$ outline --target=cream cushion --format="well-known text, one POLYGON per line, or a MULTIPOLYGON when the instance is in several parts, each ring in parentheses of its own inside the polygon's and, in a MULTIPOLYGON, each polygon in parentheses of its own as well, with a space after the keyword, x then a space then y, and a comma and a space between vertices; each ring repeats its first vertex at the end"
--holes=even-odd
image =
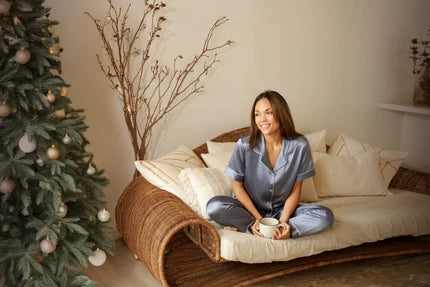
POLYGON ((379 167, 377 154, 375 151, 358 153, 354 156, 337 156, 314 152, 312 154, 316 175, 314 178, 315 187, 319 197, 340 196, 354 196, 377 195, 385 195, 390 194, 386 187, 379 167))
POLYGON ((220 142, 208 141, 205 143, 207 144, 208 152, 209 153, 231 152, 233 152, 233 150, 236 144, 236 142, 220 142))
POLYGON ((393 196, 377 197, 373 196, 351 197, 338 197, 324 198, 318 203, 331 209, 335 216, 334 225, 329 229, 319 233, 294 239, 280 240, 265 239, 244 233, 231 231, 216 227, 221 239, 221 257, 227 260, 249 263, 265 263, 275 261, 285 261, 321 253, 325 251, 335 250, 399 236, 411 235, 415 236, 430 234, 430 196, 406 191, 392 190, 393 196))
POLYGON ((192 209, 205 219, 209 220, 210 218, 206 211, 207 202, 214 196, 231 196, 231 181, 223 172, 223 171, 217 168, 185 168, 179 173, 179 178, 182 183, 189 199, 190 198, 194 200, 189 204, 192 209))
POLYGON ((407 157, 408 153, 400 151, 388 150, 382 147, 375 146, 371 146, 367 144, 341 133, 330 147, 328 153, 332 155, 355 155, 362 152, 372 151, 376 151, 378 155, 379 163, 379 167, 387 187, 402 163, 407 157))
POLYGON ((192 168, 203 168, 204 164, 191 149, 185 146, 180 146, 174 151, 158 159, 152 160, 147 160, 135 161, 135 165, 137 169, 147 181, 154 185, 175 195, 187 204, 190 205, 190 200, 187 196, 178 177, 180 172, 185 168, 191 167, 192 168))

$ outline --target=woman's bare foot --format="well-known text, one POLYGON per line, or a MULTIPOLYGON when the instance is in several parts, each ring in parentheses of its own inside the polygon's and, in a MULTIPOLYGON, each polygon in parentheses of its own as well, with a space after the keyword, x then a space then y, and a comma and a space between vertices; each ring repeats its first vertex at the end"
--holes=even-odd
POLYGON ((225 226, 224 229, 226 230, 235 231, 239 230, 237 228, 230 226, 225 226))

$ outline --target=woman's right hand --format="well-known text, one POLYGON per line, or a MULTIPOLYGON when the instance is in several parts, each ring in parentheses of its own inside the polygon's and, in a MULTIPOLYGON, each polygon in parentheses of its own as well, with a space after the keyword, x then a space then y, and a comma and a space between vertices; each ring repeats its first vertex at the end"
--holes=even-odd
POLYGON ((261 232, 260 234, 259 227, 259 221, 257 218, 251 227, 251 230, 253 234, 260 237, 264 237, 264 236, 261 232))

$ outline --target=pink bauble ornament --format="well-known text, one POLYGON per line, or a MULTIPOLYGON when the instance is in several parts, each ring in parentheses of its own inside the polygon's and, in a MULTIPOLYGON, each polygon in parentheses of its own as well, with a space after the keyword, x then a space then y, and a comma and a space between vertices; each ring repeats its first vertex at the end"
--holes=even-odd
POLYGON ((48 158, 48 159, 53 160, 55 160, 59 158, 60 156, 60 152, 58 148, 54 145, 53 145, 47 149, 46 154, 48 158))
POLYGON ((19 50, 18 50, 15 55, 15 61, 19 63, 20 64, 25 64, 29 62, 31 57, 30 51, 24 48, 23 48, 19 50))
POLYGON ((11 4, 9 1, 4 0, 0 0, 0 14, 8 15, 10 14, 10 10, 11 4))
POLYGON ((11 106, 6 102, 1 102, 0 105, 0 118, 5 118, 9 116, 11 114, 12 110, 11 106))
POLYGON ((102 222, 105 222, 109 220, 110 216, 110 212, 105 209, 98 211, 98 217, 97 215, 98 219, 102 222))
POLYGON ((46 238, 40 242, 40 248, 42 252, 47 253, 51 253, 55 251, 56 247, 51 240, 50 240, 49 237, 46 238))
POLYGON ((21 138, 19 141, 19 146, 20 150, 21 150, 26 153, 30 153, 34 151, 36 148, 36 143, 32 141, 29 140, 27 133, 25 133, 21 138))
POLYGON ((94 255, 90 256, 89 259, 90 263, 95 266, 100 266, 104 264, 106 260, 106 253, 102 250, 98 248, 94 251, 94 255))
POLYGON ((63 218, 64 217, 65 217, 68 211, 68 208, 66 204, 62 203, 59 209, 59 216, 63 218))
POLYGON ((14 180, 13 180, 9 178, 4 178, 0 183, 0 191, 5 194, 8 194, 12 192, 15 188, 16 184, 15 184, 14 180))

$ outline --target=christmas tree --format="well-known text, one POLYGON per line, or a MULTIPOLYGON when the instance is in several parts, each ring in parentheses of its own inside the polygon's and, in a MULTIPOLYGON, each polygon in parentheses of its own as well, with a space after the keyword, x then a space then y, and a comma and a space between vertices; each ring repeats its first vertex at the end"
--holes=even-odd
POLYGON ((69 85, 60 77, 61 71, 59 38, 54 29, 58 22, 49 20, 49 9, 43 6, 43 0, 0 0, 0 210, 0 285, 7 286, 95 286, 94 282, 79 272, 89 261, 96 266, 104 263, 107 253, 113 254, 114 244, 108 234, 110 228, 107 223, 109 212, 104 209, 105 203, 101 199, 104 195, 102 189, 109 183, 93 161, 93 155, 85 150, 88 141, 83 134, 87 127, 84 122, 83 110, 73 109, 68 94, 69 85))

